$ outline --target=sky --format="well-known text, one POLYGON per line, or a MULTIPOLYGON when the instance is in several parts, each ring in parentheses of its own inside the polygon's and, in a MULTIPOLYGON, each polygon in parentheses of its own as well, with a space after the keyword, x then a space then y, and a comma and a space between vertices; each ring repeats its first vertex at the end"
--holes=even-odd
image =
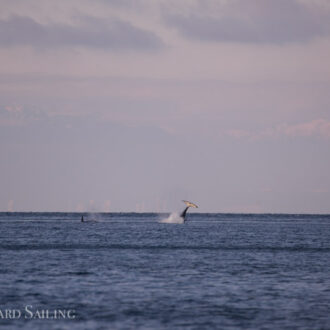
POLYGON ((0 211, 169 212, 183 207, 182 199, 190 200, 200 206, 198 212, 289 213, 330 213, 330 2, 325 0, 149 0, 0 0, 0 211))

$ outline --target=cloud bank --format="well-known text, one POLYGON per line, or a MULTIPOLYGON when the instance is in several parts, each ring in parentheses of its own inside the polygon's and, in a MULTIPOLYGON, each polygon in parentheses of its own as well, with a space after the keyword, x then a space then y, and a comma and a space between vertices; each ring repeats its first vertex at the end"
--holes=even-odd
POLYGON ((81 18, 78 25, 60 24, 41 24, 31 18, 17 15, 6 19, 0 20, 0 47, 21 46, 30 46, 38 48, 59 48, 80 46, 90 48, 109 50, 126 50, 130 49, 137 50, 154 50, 163 47, 163 43, 160 38, 150 31, 145 30, 135 26, 129 22, 114 18, 105 19, 85 16, 81 18))
POLYGON ((220 5, 216 5, 212 2, 207 2, 214 5, 202 7, 198 10, 195 8, 182 13, 168 10, 164 15, 166 23, 175 28, 184 36, 191 39, 202 41, 225 42, 254 43, 263 44, 263 43, 278 44, 296 42, 303 42, 330 34, 330 15, 328 11, 323 11, 318 7, 309 6, 296 0, 253 0, 249 1, 241 0, 232 0, 224 3, 220 5))
POLYGON ((225 132, 227 136, 238 139, 249 139, 272 138, 276 138, 282 136, 297 138, 302 137, 317 137, 325 139, 330 139, 330 121, 323 119, 315 119, 310 121, 306 122, 292 124, 284 123, 274 126, 276 127, 266 128, 256 132, 255 131, 240 129, 230 129, 225 132))

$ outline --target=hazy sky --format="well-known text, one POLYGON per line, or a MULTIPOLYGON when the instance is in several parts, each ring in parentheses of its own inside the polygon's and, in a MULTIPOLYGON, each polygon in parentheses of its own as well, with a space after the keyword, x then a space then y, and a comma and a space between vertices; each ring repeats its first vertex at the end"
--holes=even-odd
POLYGON ((0 211, 170 211, 180 207, 182 198, 198 203, 200 212, 277 212, 330 213, 330 1, 326 0, 104 0, 56 0, 0 0, 0 211))

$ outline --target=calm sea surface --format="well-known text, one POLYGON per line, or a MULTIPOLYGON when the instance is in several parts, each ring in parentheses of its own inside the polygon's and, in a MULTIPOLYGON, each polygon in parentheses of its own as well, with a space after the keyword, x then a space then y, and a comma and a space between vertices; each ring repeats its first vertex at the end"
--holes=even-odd
POLYGON ((0 312, 0 329, 9 329, 130 329, 330 329, 330 215, 270 215, 190 214, 185 224, 173 224, 157 223, 162 217, 156 214, 122 213, 85 215, 86 219, 97 219, 97 222, 80 223, 81 214, 69 213, 0 213, 0 312), (76 318, 61 317, 54 319, 54 311, 66 312, 70 309, 76 318), (5 309, 22 313, 15 319, 5 318, 5 309), (41 310, 48 310, 50 314, 42 318, 41 310))

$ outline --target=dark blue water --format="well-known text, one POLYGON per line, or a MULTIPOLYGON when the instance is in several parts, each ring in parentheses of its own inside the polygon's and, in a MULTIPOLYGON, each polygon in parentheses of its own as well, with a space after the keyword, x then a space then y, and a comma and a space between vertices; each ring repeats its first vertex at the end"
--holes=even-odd
POLYGON ((90 216, 98 218, 99 222, 81 223, 79 214, 55 213, 0 213, 0 311, 18 309, 22 315, 17 319, 0 318, 0 328, 7 329, 21 328, 30 329, 235 329, 243 328, 256 329, 330 329, 330 216, 286 215, 239 215, 217 214, 190 214, 187 224, 158 224, 159 216, 155 214, 105 214, 90 216), (55 310, 73 311, 74 317, 54 317, 55 310), (51 316, 42 318, 40 310, 48 310, 51 316), (25 311, 27 305, 34 318, 25 311))

